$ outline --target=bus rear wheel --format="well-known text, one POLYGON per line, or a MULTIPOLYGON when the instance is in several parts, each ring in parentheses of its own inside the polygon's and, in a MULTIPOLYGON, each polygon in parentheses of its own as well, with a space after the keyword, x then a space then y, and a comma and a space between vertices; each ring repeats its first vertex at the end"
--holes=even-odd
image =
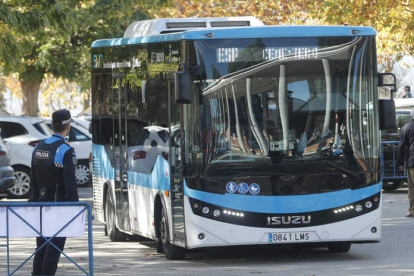
POLYGON ((185 248, 182 248, 174 245, 170 243, 169 234, 169 230, 168 232, 169 227, 167 218, 165 214, 164 208, 161 208, 161 212, 159 222, 159 241, 157 241, 161 244, 164 254, 168 260, 173 260, 184 259, 186 254, 186 252, 185 248))
POLYGON ((125 241, 127 236, 126 234, 119 231, 116 226, 115 219, 116 218, 115 209, 113 198, 110 189, 108 189, 106 195, 105 213, 106 215, 106 229, 110 240, 114 242, 121 241, 125 241))
POLYGON ((349 252, 349 251, 351 247, 351 243, 349 242, 336 242, 338 243, 333 243, 328 245, 329 252, 334 253, 344 253, 349 252))

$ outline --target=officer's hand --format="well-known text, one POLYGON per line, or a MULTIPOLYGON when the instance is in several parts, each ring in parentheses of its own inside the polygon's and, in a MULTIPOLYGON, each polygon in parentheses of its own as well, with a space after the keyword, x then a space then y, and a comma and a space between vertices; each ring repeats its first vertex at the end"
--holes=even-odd
POLYGON ((403 171, 404 170, 404 166, 399 166, 398 168, 403 171))
POLYGON ((67 141, 65 141, 66 144, 70 146, 70 143, 67 141))

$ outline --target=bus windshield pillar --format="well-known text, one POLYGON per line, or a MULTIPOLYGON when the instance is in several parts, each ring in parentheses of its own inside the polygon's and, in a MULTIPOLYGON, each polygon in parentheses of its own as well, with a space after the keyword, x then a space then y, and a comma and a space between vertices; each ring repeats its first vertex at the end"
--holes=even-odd
POLYGON ((280 65, 279 89, 278 97, 280 113, 281 122, 282 126, 283 138, 283 150, 286 155, 290 154, 289 153, 289 115, 287 97, 287 88, 286 71, 287 69, 285 64, 280 65))

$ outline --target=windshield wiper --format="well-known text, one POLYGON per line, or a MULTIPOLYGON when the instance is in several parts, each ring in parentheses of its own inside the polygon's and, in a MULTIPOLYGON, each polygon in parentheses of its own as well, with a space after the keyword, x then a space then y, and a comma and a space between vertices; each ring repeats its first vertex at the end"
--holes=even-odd
POLYGON ((353 176, 357 178, 359 178, 359 174, 350 170, 347 169, 339 165, 334 162, 327 160, 318 160, 316 161, 304 161, 303 163, 309 162, 310 163, 317 163, 319 162, 324 163, 341 171, 349 175, 353 176))

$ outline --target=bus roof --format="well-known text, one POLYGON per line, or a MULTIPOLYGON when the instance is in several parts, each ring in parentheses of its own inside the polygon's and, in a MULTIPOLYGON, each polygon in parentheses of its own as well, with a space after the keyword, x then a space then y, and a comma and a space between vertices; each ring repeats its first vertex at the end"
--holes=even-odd
POLYGON ((245 27, 217 28, 194 30, 188 30, 183 32, 148 36, 111 39, 98 40, 92 43, 92 48, 103 47, 108 47, 128 45, 186 40, 200 40, 223 39, 265 38, 292 37, 332 37, 347 36, 351 37, 364 36, 375 36, 376 32, 374 28, 370 27, 342 26, 275 26, 245 27))

